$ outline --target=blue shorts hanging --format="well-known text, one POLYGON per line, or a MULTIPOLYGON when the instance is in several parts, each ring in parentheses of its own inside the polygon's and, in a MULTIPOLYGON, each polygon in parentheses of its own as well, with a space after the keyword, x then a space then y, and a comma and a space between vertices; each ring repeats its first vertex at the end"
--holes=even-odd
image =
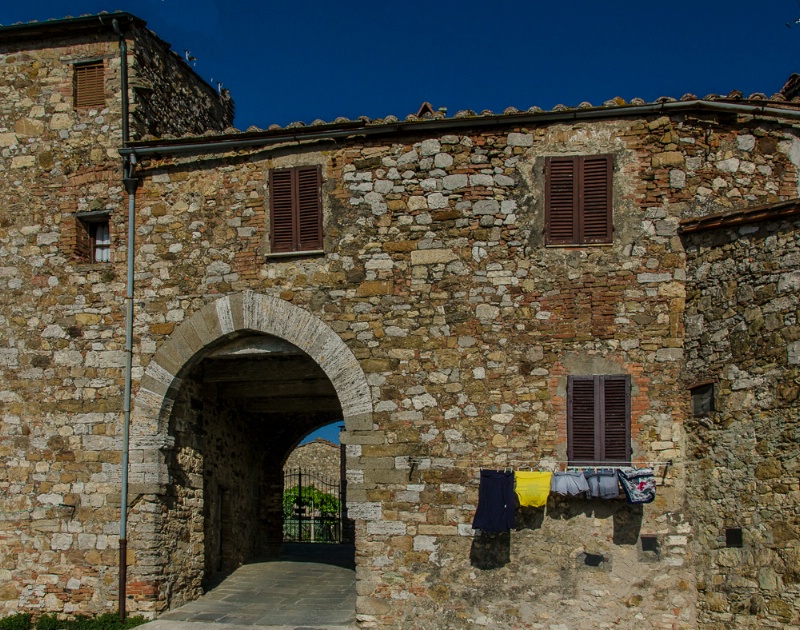
POLYGON ((472 525, 473 529, 479 529, 486 532, 500 532, 507 531, 515 527, 516 498, 514 492, 514 476, 513 472, 489 470, 481 470, 479 492, 478 506, 472 525))

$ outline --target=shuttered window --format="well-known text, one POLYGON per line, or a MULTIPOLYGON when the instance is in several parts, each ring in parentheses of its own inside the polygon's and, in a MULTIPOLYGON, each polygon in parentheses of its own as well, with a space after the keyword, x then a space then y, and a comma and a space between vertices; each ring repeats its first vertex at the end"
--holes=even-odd
POLYGON ((104 78, 104 65, 102 61, 94 62, 73 65, 73 84, 74 104, 75 108, 103 107, 105 103, 104 78))
POLYGON ((546 199, 545 203, 546 243, 550 245, 574 245, 611 243, 612 234, 612 199, 611 188, 613 161, 611 155, 588 156, 550 157, 546 159, 546 199))
POLYGON ((571 465, 602 463, 628 463, 630 459, 630 375, 594 375, 592 376, 570 376, 568 380, 568 457, 571 465))
POLYGON ((323 248, 322 235, 321 171, 320 166, 309 166, 286 169, 278 169, 270 171, 270 205, 271 249, 272 253, 319 250, 323 248))
POLYGON ((76 259, 81 262, 93 264, 111 262, 111 237, 109 211, 97 211, 83 212, 75 215, 75 226, 76 234, 74 254, 76 259))

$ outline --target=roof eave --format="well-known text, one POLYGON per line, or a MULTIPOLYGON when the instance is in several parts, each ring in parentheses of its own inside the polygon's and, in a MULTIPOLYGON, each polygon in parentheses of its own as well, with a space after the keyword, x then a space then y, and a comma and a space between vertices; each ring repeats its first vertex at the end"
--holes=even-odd
POLYGON ((123 21, 145 27, 147 22, 128 12, 112 12, 77 17, 8 25, 0 25, 0 45, 44 38, 50 39, 60 36, 75 36, 97 32, 100 29, 112 31, 112 20, 123 21))
POLYGON ((508 114, 482 115, 435 119, 398 121, 390 123, 373 123, 362 121, 282 128, 270 131, 245 132, 215 136, 200 136, 185 138, 148 140, 129 143, 129 148, 120 151, 124 155, 135 153, 139 156, 215 152, 292 142, 334 140, 359 136, 372 136, 455 130, 466 128, 522 126, 529 124, 540 124, 614 118, 621 118, 696 111, 709 111, 747 115, 759 115, 800 120, 800 107, 773 101, 727 102, 698 99, 687 101, 673 101, 639 105, 567 109, 555 111, 523 112, 508 114))
POLYGON ((679 232, 687 234, 727 228, 758 222, 779 220, 800 215, 800 198, 794 198, 789 200, 755 206, 747 208, 708 215, 701 217, 684 219, 680 221, 679 232))

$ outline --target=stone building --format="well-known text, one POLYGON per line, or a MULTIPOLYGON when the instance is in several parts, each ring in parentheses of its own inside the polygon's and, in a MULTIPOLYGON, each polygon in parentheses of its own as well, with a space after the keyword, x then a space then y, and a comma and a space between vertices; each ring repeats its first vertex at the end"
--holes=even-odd
POLYGON ((97 613, 116 609, 126 361, 126 267, 135 273, 125 599, 129 609, 152 615, 200 595, 204 579, 280 547, 282 467, 292 447, 314 428, 343 419, 350 518, 355 521, 358 620, 363 627, 779 627, 800 623, 800 490, 798 486, 798 423, 800 246, 798 239, 799 108, 790 87, 774 95, 684 97, 531 110, 344 120, 240 132, 230 127, 233 109, 136 17, 122 13, 0 28, 0 164, 4 177, 0 232, 0 376, 0 610, 97 613), (647 505, 551 496, 545 509, 519 509, 516 530, 491 535, 472 530, 481 469, 560 469, 583 463, 612 467, 627 461, 655 468, 657 500, 647 505), (135 212, 133 259, 128 257, 128 210, 135 212))
POLYGON ((286 459, 284 466, 284 474, 297 469, 314 472, 329 480, 338 481, 341 475, 340 471, 341 447, 323 438, 317 438, 310 442, 297 446, 286 459))

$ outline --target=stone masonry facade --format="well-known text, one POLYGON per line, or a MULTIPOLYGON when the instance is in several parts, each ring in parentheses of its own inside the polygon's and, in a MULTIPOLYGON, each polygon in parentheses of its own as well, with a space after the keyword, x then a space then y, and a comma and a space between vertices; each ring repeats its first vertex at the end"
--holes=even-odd
POLYGON ((322 438, 318 438, 310 442, 298 446, 291 452, 284 465, 284 471, 287 472, 298 469, 317 472, 329 480, 337 481, 340 476, 340 447, 322 438))
MULTIPOLYGON (((135 293, 128 608, 151 616, 200 595, 205 578, 279 546, 282 463, 300 438, 290 422, 269 425, 204 386, 204 361, 214 352, 264 337, 282 339, 323 370, 338 395, 345 427, 348 515, 355 524, 358 623, 363 627, 442 628, 612 628, 779 627, 799 624, 798 566, 798 248, 797 219, 774 217, 775 209, 798 197, 798 104, 782 99, 688 99, 683 102, 608 104, 602 108, 347 122, 242 133, 229 129, 232 104, 203 83, 136 19, 129 21, 133 140, 122 155, 137 154, 135 293), (633 462, 652 463, 659 484, 652 504, 551 497, 546 509, 521 508, 516 530, 493 536, 473 531, 480 469, 565 468, 569 376, 630 375, 630 442, 633 462), (546 158, 570 155, 612 155, 613 237, 610 244, 566 247, 545 244, 546 158), (286 256, 270 252, 270 171, 318 165, 322 181, 323 251, 286 256), (716 410, 695 417, 691 392, 699 382, 714 382, 716 410), (698 222, 758 207, 765 212, 734 227, 695 228, 698 222), (725 547, 727 528, 743 530, 743 546, 725 547)), ((52 25, 47 45, 32 46, 23 28, 0 33, 0 168, 5 175, 0 223, 0 325, 0 612, 99 613, 116 607, 128 196, 120 176, 119 51, 112 31, 79 21, 52 25), (107 57, 107 109, 73 110, 69 60, 107 57), (109 210, 112 262, 90 264, 76 257, 75 226, 81 212, 109 210)))
POLYGON ((691 281, 689 285, 690 303, 686 316, 687 381, 715 380, 717 411, 712 414, 689 418, 688 447, 697 483, 688 486, 689 505, 698 524, 693 545, 702 569, 698 572, 701 618, 710 627, 779 627, 795 625, 800 591, 800 525, 797 446, 800 442, 798 391, 800 332, 797 321, 800 274, 800 233, 797 220, 785 219, 693 233, 686 239, 691 281), (725 531, 740 527, 744 541, 742 547, 725 546, 725 531))

